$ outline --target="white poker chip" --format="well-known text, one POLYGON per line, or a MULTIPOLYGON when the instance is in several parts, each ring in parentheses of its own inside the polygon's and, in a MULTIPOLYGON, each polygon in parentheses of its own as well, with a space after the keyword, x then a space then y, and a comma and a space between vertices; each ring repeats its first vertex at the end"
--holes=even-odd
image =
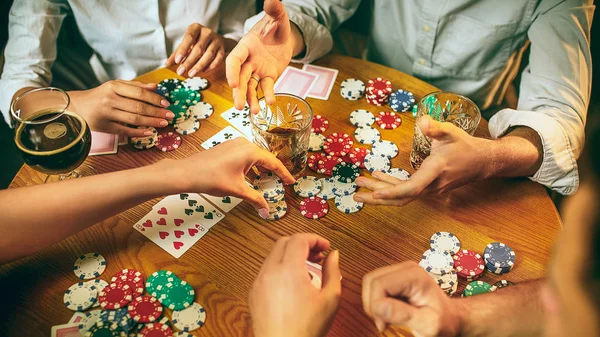
POLYGON ((98 253, 89 253, 81 256, 75 261, 73 268, 74 274, 79 278, 83 280, 90 279, 98 277, 105 271, 106 267, 106 261, 104 257, 98 253))
POLYGON ((317 177, 311 176, 304 176, 299 178, 293 186, 295 192, 298 195, 305 198, 314 196, 318 194, 321 190, 321 181, 317 177))
POLYGON ((427 271, 431 273, 442 275, 449 273, 453 269, 454 265, 454 261, 452 257, 448 252, 435 249, 429 249, 423 253, 421 261, 421 265, 424 266, 427 271))
MULTIPOLYGON (((95 286, 98 293, 102 291, 105 287, 109 285, 109 283, 101 279, 94 279, 96 280, 91 280, 87 282, 90 283, 94 285, 95 286)), ((92 306, 93 308, 101 306, 100 305, 100 304, 97 300, 92 306)))
POLYGON ((321 134, 312 133, 310 134, 309 145, 309 151, 313 151, 313 152, 322 150, 325 142, 326 137, 321 134))
POLYGON ((323 200, 327 200, 332 199, 336 197, 336 195, 334 192, 335 185, 335 180, 332 178, 320 178, 319 180, 321 183, 321 191, 316 195, 319 197, 323 199, 323 200))
POLYGON ((65 306, 69 309, 73 311, 83 311, 89 309, 96 302, 98 293, 96 288, 93 283, 87 282, 80 282, 72 285, 65 293, 63 299, 65 306))
POLYGON ((392 168, 389 170, 384 172, 386 173, 386 174, 398 179, 403 180, 409 180, 411 176, 409 172, 403 169, 399 168, 392 168))
POLYGON ((379 131, 376 129, 369 126, 370 127, 359 127, 355 130, 354 135, 357 141, 358 141, 362 144, 373 144, 378 141, 379 141, 381 136, 379 131))
POLYGON ((375 124, 375 117, 372 113, 367 110, 363 109, 358 109, 353 111, 350 115, 350 120, 351 124, 357 127, 361 126, 366 127, 370 127, 374 122, 375 124))
POLYGON ((261 176, 257 176, 253 183, 253 188, 262 192, 264 198, 274 198, 284 193, 284 188, 282 182, 278 176, 271 172, 267 172, 260 175, 261 176))
POLYGON ((371 173, 377 170, 378 171, 386 172, 386 171, 390 170, 390 162, 388 158, 384 156, 380 155, 375 155, 374 153, 370 153, 365 157, 364 162, 365 168, 368 169, 371 173))
POLYGON ((204 78, 198 77, 192 77, 194 78, 189 78, 185 80, 182 82, 183 86, 187 88, 187 89, 196 90, 203 90, 207 88, 208 86, 208 80, 204 78))
POLYGON ((182 310, 178 311, 177 310, 173 311, 172 316, 171 315, 173 325, 178 329, 187 332, 196 330, 203 326, 206 320, 206 313, 204 308, 198 303, 194 302, 188 307, 182 310))
POLYGON ((364 82, 353 78, 342 81, 341 86, 340 93, 342 97, 348 100, 357 100, 363 97, 365 93, 366 89, 364 82))
POLYGON ((279 201, 275 203, 270 203, 269 206, 269 216, 265 219, 270 220, 278 220, 282 218, 286 215, 287 211, 287 205, 286 201, 282 199, 282 200, 279 201))
POLYGON ((188 135, 193 133, 200 129, 200 121, 191 115, 190 117, 181 122, 174 125, 174 128, 176 132, 182 135, 188 135))
POLYGON ((214 110, 214 109, 211 104, 210 104, 206 102, 198 102, 198 103, 188 108, 190 115, 199 120, 208 118, 209 117, 213 114, 214 110))
POLYGON ((372 151, 373 153, 385 156, 390 159, 395 157, 398 155, 399 151, 397 146, 393 142, 386 140, 380 140, 374 143, 373 142, 372 151))
POLYGON ((355 213, 363 208, 363 202, 358 202, 353 199, 354 193, 348 195, 342 196, 337 196, 335 200, 335 204, 338 209, 339 210, 344 213, 347 214, 355 213))
POLYGON ((452 255, 456 254, 461 248, 461 244, 458 238, 453 234, 449 232, 436 232, 431 236, 430 241, 430 248, 448 252, 452 255))
POLYGON ((344 182, 340 182, 339 180, 334 179, 334 187, 333 191, 336 196, 343 196, 353 194, 358 188, 357 184, 353 182, 348 183, 344 182))
POLYGON ((82 336, 87 332, 88 332, 90 328, 96 324, 100 319, 101 314, 103 310, 93 310, 86 313, 85 312, 85 317, 83 317, 79 323, 78 327, 79 331, 82 336))

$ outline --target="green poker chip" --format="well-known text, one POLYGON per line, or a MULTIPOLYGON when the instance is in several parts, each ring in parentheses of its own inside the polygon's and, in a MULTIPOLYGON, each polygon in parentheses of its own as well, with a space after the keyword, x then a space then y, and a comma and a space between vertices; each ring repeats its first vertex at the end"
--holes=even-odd
POLYGON ((177 280, 172 282, 167 283, 164 288, 161 289, 163 292, 158 299, 165 306, 172 310, 181 310, 188 307, 192 304, 194 300, 195 292, 193 288, 185 281, 181 280, 177 280))
POLYGON ((183 104, 189 107, 194 105, 201 101, 201 94, 197 91, 189 89, 183 87, 179 87, 174 89, 171 93, 171 99, 175 105, 183 104))
POLYGON ((147 278, 145 286, 146 286, 146 289, 151 296, 158 298, 164 293, 166 285, 169 283, 181 281, 173 272, 166 270, 158 270, 153 273, 147 278))
POLYGON ((463 293, 465 297, 477 295, 494 291, 495 290, 493 286, 488 283, 481 281, 475 281, 470 283, 466 286, 466 287, 463 293))
POLYGON ((356 178, 360 175, 360 170, 358 166, 351 163, 343 162, 336 165, 332 170, 332 174, 335 179, 340 182, 347 183, 354 182, 356 178))

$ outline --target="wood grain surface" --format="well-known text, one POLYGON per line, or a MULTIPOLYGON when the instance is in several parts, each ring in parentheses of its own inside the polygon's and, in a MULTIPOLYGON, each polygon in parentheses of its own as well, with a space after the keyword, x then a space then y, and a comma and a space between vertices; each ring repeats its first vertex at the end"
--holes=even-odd
MULTIPOLYGON (((207 311, 206 325, 193 333, 197 336, 251 336, 251 322, 246 301, 252 283, 263 261, 279 237, 300 232, 314 232, 330 240, 333 248, 340 250, 343 290, 340 308, 328 336, 377 336, 375 326, 364 314, 361 303, 361 281, 364 274, 377 268, 408 260, 419 261, 422 253, 429 248, 429 238, 435 231, 450 231, 457 235, 465 248, 482 252, 486 244, 493 241, 502 241, 511 246, 516 252, 516 265, 512 272, 502 277, 486 272, 482 280, 492 283, 502 278, 517 282, 543 277, 554 238, 561 226, 556 209, 542 186, 525 179, 493 179, 465 186, 445 194, 416 201, 402 207, 365 206, 362 211, 349 215, 339 212, 330 200, 330 213, 319 221, 303 218, 298 209, 299 199, 289 186, 286 191, 289 212, 282 220, 271 222, 260 219, 248 202, 240 204, 178 260, 174 258, 132 228, 133 224, 149 211, 158 199, 149 201, 93 226, 30 257, 0 267, 0 286, 2 290, 0 330, 3 336, 48 336, 53 325, 66 323, 74 313, 63 306, 63 292, 77 280, 72 271, 73 262, 83 253, 100 252, 107 260, 107 269, 100 279, 109 280, 119 269, 135 268, 147 276, 159 269, 170 269, 196 289, 196 299, 207 311)), ((315 64, 340 70, 329 101, 308 99, 315 113, 325 116, 330 120, 330 128, 324 133, 343 132, 353 135, 354 128, 347 119, 351 111, 362 107, 376 113, 389 108, 370 106, 365 100, 347 101, 339 95, 341 81, 351 77, 365 81, 373 77, 382 76, 392 81, 394 89, 402 88, 413 92, 418 99, 437 88, 408 75, 374 63, 340 56, 328 56, 315 64)), ((138 151, 129 146, 121 146, 118 154, 88 158, 87 162, 103 173, 151 164, 164 158, 183 158, 202 149, 199 145, 229 124, 219 115, 232 106, 232 92, 226 83, 224 68, 205 75, 210 81, 210 87, 202 92, 203 100, 213 105, 216 111, 209 119, 202 121, 200 131, 184 137, 182 146, 176 151, 163 153, 156 149, 138 151)), ((393 140, 398 146, 400 155, 392 160, 392 166, 406 169, 412 173, 409 158, 415 120, 410 113, 403 113, 402 124, 398 129, 381 131, 382 139, 393 140)), ((41 184, 45 176, 24 166, 11 184, 12 188, 41 184)), ((179 76, 169 69, 160 69, 138 77, 141 82, 154 82, 179 76)), ((406 336, 411 335, 399 328, 386 330, 385 336, 406 336)), ((476 135, 488 138, 487 123, 482 121, 476 135)), ((465 282, 460 281, 459 291, 464 290, 465 282)), ((89 198, 103 198, 91 194, 89 198)))

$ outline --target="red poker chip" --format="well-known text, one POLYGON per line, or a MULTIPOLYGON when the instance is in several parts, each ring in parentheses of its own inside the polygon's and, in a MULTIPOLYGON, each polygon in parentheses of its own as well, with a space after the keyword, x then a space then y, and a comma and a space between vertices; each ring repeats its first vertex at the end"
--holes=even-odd
POLYGON ((173 332, 169 326, 165 324, 154 322, 156 323, 149 323, 139 332, 138 336, 147 337, 173 337, 173 332))
POLYGON ((300 210, 302 215, 307 218, 313 219, 317 219, 323 217, 328 213, 329 207, 327 201, 317 196, 306 198, 301 201, 299 205, 300 210))
POLYGON ((338 164, 343 162, 343 160, 339 157, 327 155, 328 156, 323 156, 318 162, 318 172, 328 176, 332 176, 332 171, 334 167, 338 164))
POLYGON ((132 290, 132 296, 135 298, 142 295, 144 293, 145 287, 144 279, 141 273, 134 269, 123 269, 115 274, 111 280, 111 283, 115 283, 121 286, 127 284, 132 290))
POLYGON ((182 144, 182 140, 180 136, 172 132, 164 132, 158 134, 156 147, 164 152, 174 150, 178 148, 182 144))
POLYGON ((312 120, 311 132, 316 133, 320 133, 324 132, 328 129, 329 125, 329 121, 324 117, 320 115, 315 115, 312 120))
POLYGON ((132 289, 127 285, 119 285, 115 283, 111 283, 102 290, 98 295, 98 301, 103 309, 114 310, 124 307, 132 300, 132 289))
POLYGON ((323 154, 321 153, 314 153, 316 154, 312 154, 308 157, 307 162, 308 167, 315 172, 319 172, 318 162, 323 158, 323 154))
POLYGON ((369 150, 362 148, 353 148, 348 155, 350 159, 351 163, 356 164, 354 165, 359 165, 360 168, 365 168, 364 161, 365 157, 371 152, 369 150))
POLYGON ((350 152, 352 151, 351 149, 349 153, 342 157, 341 157, 343 161, 343 162, 353 164, 353 163, 350 157, 350 152))
POLYGON ((366 90, 371 91, 375 93, 382 93, 380 94, 387 93, 391 93, 392 89, 392 85, 390 81, 387 80, 380 77, 379 77, 372 79, 367 82, 366 90))
POLYGON ((329 155, 338 157, 342 157, 346 155, 352 147, 353 142, 349 135, 343 134, 333 133, 325 139, 325 142, 323 146, 324 151, 329 155))
POLYGON ((163 308, 161 304, 155 297, 149 296, 141 296, 134 299, 133 301, 129 303, 128 310, 129 314, 133 320, 137 322, 146 323, 153 322, 161 316, 163 311, 163 308))
POLYGON ((470 250, 461 250, 453 256, 454 262, 454 266, 457 272, 457 275, 463 278, 478 278, 483 272, 485 268, 485 264, 483 259, 480 254, 470 250))
POLYGON ((382 128, 385 129, 394 129, 400 126, 402 122, 401 118, 396 113, 390 112, 384 112, 382 111, 377 115, 375 119, 377 124, 382 128))

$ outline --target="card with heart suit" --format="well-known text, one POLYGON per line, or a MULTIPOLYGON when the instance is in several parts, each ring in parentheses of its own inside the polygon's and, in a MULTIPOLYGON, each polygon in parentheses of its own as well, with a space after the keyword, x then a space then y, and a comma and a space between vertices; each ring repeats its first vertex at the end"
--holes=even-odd
POLYGON ((218 208, 222 211, 224 212, 228 212, 230 211, 243 201, 243 199, 238 198, 229 196, 221 197, 213 196, 206 194, 202 194, 202 196, 214 204, 218 208))
POLYGON ((75 312, 71 318, 68 323, 70 324, 74 323, 78 323, 79 322, 86 316, 85 313, 79 312, 75 312))
POLYGON ((251 123, 249 117, 250 111, 248 105, 242 110, 237 110, 234 106, 221 114, 221 117, 228 121, 235 128, 243 134, 248 138, 252 138, 251 123))
POLYGON ((222 143, 226 141, 241 137, 248 138, 231 126, 227 126, 227 127, 221 130, 221 131, 214 135, 203 143, 200 145, 205 149, 209 149, 222 143))
POLYGON ((302 98, 305 99, 310 91, 311 91, 319 76, 320 75, 315 74, 293 67, 287 67, 274 85, 274 93, 284 93, 293 94, 302 98))
POLYGON ((301 70, 318 75, 318 79, 317 80, 308 94, 308 97, 324 100, 328 100, 334 84, 338 74, 338 70, 330 68, 322 67, 309 64, 305 64, 301 70))
POLYGON ((51 337, 81 337, 78 326, 79 326, 79 323, 66 323, 68 324, 57 325, 52 327, 51 330, 51 337))
POLYGON ((90 153, 89 151, 89 156, 101 155, 114 154, 118 152, 119 139, 118 135, 92 131, 91 134, 92 135, 90 153))

